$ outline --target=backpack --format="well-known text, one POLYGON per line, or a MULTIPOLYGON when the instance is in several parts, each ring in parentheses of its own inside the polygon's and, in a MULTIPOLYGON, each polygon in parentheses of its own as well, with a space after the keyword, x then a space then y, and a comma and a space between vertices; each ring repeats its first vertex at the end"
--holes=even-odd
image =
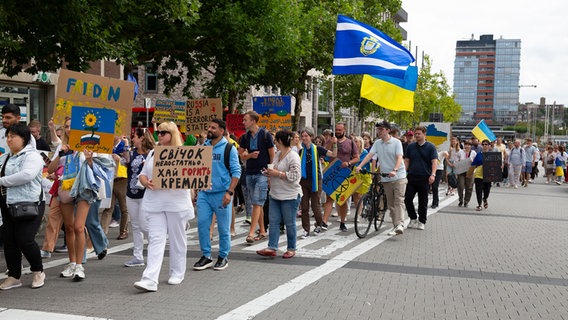
POLYGON ((228 142, 225 147, 224 154, 224 164, 227 169, 229 173, 229 176, 232 177, 232 174, 230 166, 230 156, 232 148, 234 148, 234 146, 230 143, 228 142))

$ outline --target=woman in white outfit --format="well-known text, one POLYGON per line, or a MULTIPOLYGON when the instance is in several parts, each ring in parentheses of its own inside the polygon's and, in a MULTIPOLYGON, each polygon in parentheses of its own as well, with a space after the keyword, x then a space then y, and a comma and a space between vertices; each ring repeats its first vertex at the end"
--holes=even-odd
POLYGON ((145 190, 140 188, 138 177, 144 165, 147 155, 155 147, 155 142, 151 133, 147 130, 145 131, 141 128, 136 128, 132 137, 133 149, 126 153, 125 159, 127 164, 128 181, 126 195, 126 202, 130 218, 133 241, 133 258, 125 262, 124 266, 129 267, 144 266, 143 248, 144 246, 144 235, 147 231, 146 222, 146 216, 141 206, 145 190))
MULTIPOLYGON (((170 242, 169 251, 170 264, 168 284, 175 285, 180 284, 184 279, 186 268, 187 241, 185 231, 185 227, 189 219, 194 218, 194 210, 190 190, 180 189, 155 189, 152 179, 152 173, 154 165, 154 152, 151 152, 146 159, 143 169, 139 176, 140 183, 146 188, 142 203, 145 212, 148 231, 148 250, 147 265, 140 281, 133 284, 135 288, 145 291, 156 291, 167 238, 170 242)), ((159 145, 166 146, 182 146, 183 141, 175 123, 171 122, 166 122, 159 125, 157 132, 159 145)))

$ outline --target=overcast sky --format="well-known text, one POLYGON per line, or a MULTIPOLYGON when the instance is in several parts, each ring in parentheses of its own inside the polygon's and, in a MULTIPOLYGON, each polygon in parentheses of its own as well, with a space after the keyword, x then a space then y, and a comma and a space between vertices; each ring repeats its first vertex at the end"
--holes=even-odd
POLYGON ((472 33, 477 41, 482 34, 493 34, 494 38, 521 39, 521 58, 520 85, 537 85, 537 88, 527 87, 520 88, 520 102, 539 102, 540 97, 545 97, 547 103, 568 104, 568 0, 480 0, 474 1, 452 0, 402 0, 402 7, 408 12, 408 22, 401 24, 408 32, 408 38, 411 42, 413 55, 418 45, 418 61, 422 51, 433 59, 433 72, 443 71, 449 81, 449 85, 453 88, 453 78, 456 40, 470 40, 472 33))

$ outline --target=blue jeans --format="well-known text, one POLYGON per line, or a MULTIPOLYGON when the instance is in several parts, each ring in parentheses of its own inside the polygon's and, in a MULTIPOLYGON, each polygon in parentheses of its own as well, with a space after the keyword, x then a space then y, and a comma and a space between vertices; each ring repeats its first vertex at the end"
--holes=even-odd
POLYGON ((225 191, 212 193, 208 192, 200 192, 197 199, 198 234, 200 246, 203 256, 210 257, 211 252, 210 228, 212 221, 212 217, 215 212, 217 219, 217 223, 219 235, 219 258, 226 258, 229 254, 231 246, 230 226, 232 218, 232 201, 228 205, 223 207, 222 203, 225 191))
POLYGON ((296 222, 296 216, 301 198, 299 194, 296 199, 290 200, 278 200, 271 197, 269 199, 269 237, 268 248, 274 250, 278 250, 278 245, 280 234, 280 225, 282 221, 286 227, 287 239, 287 251, 296 251, 296 239, 297 235, 296 222))
POLYGON ((101 200, 97 200, 90 205, 88 214, 86 219, 85 226, 87 230, 95 251, 97 255, 107 248, 109 241, 102 228, 99 221, 99 216, 98 212, 100 205, 101 200))
POLYGON ((255 175, 246 175, 246 183, 248 192, 250 196, 251 202, 254 205, 263 206, 265 202, 267 197, 268 187, 268 177, 261 174, 257 174, 255 175))

